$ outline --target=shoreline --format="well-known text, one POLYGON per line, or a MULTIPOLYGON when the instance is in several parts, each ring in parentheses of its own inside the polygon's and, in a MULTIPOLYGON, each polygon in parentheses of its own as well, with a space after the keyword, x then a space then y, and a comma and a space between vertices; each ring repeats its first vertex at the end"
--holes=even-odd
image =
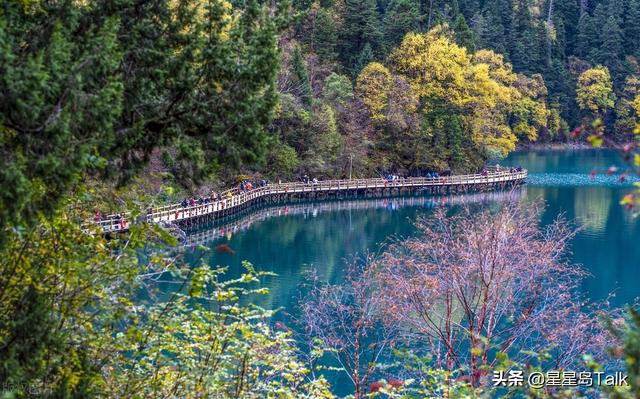
MULTIPOLYGON (((537 150, 574 150, 593 149, 595 148, 586 143, 575 142, 573 143, 534 143, 518 144, 514 151, 537 150)), ((612 148, 610 147, 600 147, 603 148, 612 148)))

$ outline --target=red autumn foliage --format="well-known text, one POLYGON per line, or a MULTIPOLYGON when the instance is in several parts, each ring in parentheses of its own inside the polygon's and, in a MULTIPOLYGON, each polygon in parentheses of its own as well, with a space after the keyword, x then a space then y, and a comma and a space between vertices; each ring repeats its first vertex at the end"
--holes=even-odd
POLYGON ((222 244, 220 244, 215 247, 216 252, 221 253, 235 254, 235 250, 232 249, 228 244, 224 243, 222 244))
POLYGON ((401 380, 393 378, 389 378, 388 380, 388 384, 395 389, 401 388, 404 384, 405 383, 401 380))
POLYGON ((375 393, 379 391, 384 385, 382 382, 378 381, 374 382, 370 385, 370 393, 375 393))
POLYGON ((579 137, 582 131, 582 128, 580 127, 576 127, 571 133, 571 138, 575 139, 579 137))

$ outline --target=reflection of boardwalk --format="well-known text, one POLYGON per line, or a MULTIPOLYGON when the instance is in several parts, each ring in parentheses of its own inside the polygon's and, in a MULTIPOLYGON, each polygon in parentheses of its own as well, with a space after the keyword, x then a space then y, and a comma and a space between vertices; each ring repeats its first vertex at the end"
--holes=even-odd
POLYGON ((184 246, 204 245, 209 242, 241 232, 247 229, 255 223, 274 217, 290 215, 303 215, 307 217, 315 217, 321 213, 346 210, 354 210, 387 208, 392 211, 402 207, 417 207, 433 208, 441 206, 488 202, 496 202, 508 199, 519 198, 521 194, 520 190, 509 192, 495 192, 448 196, 428 197, 401 197, 313 202, 308 201, 294 204, 275 205, 253 211, 242 217, 227 223, 212 223, 212 227, 208 228, 206 226, 194 232, 187 232, 187 239, 184 246))
MULTIPOLYGON (((380 178, 344 180, 331 180, 308 183, 297 182, 291 183, 270 184, 243 192, 236 188, 222 192, 222 199, 184 207, 179 203, 147 210, 145 220, 155 223, 174 223, 182 225, 192 223, 198 220, 211 221, 238 214, 248 207, 260 203, 271 203, 299 199, 324 199, 331 198, 340 199, 350 196, 390 196, 418 192, 426 194, 457 194, 505 189, 522 183, 527 177, 527 171, 502 171, 492 170, 483 175, 479 174, 438 177, 409 177, 390 181, 380 178)), ((98 222, 104 232, 116 232, 128 229, 129 214, 122 219, 111 217, 98 222)))

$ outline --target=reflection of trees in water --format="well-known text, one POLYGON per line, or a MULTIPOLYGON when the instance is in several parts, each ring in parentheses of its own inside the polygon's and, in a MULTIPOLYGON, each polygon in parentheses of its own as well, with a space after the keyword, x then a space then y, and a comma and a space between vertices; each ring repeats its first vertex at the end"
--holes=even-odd
POLYGON ((592 234, 600 236, 604 234, 610 221, 613 208, 619 205, 612 203, 612 199, 616 195, 612 189, 608 187, 532 187, 530 186, 526 188, 526 196, 527 200, 535 200, 544 199, 548 206, 548 213, 547 218, 557 216, 558 213, 564 213, 567 218, 581 224, 586 233, 592 234))
POLYGON ((579 222, 583 224, 585 230, 590 232, 599 233, 603 232, 606 228, 612 201, 612 193, 610 189, 606 188, 599 188, 593 187, 575 191, 574 202, 575 217, 579 222))
MULTIPOLYGON (((316 267, 319 279, 332 282, 343 281, 345 262, 370 250, 378 250, 380 243, 387 242, 390 237, 409 234, 413 229, 407 219, 413 219, 420 209, 431 209, 437 206, 452 204, 473 203, 485 206, 490 203, 497 203, 508 197, 506 192, 443 197, 408 197, 299 203, 258 209, 236 220, 190 234, 192 241, 198 240, 213 249, 204 255, 210 265, 230 265, 230 276, 240 274, 240 260, 249 260, 260 270, 274 272, 277 276, 265 280, 263 284, 271 290, 270 295, 255 297, 253 303, 268 308, 284 307, 291 311, 299 288, 307 280, 306 272, 312 267, 316 267), (223 241, 236 251, 235 255, 216 252, 213 248, 223 241)), ((518 191, 513 196, 521 196, 518 191)))
MULTIPOLYGON (((315 202, 305 202, 294 204, 271 206, 254 211, 235 220, 211 225, 205 225, 201 228, 188 234, 187 246, 202 244, 224 237, 229 238, 235 234, 247 229, 257 222, 261 222, 269 218, 293 215, 302 215, 306 218, 314 218, 320 213, 348 210, 377 209, 383 208, 394 210, 404 207, 434 207, 446 205, 455 205, 471 203, 500 201, 510 197, 521 195, 520 189, 512 192, 494 192, 447 196, 427 197, 399 197, 368 199, 315 202)), ((288 237, 293 240, 293 235, 288 237)))

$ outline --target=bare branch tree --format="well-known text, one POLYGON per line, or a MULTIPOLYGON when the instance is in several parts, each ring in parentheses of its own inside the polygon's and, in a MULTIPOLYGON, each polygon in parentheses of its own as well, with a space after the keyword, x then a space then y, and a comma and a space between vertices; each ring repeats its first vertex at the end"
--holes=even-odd
POLYGON ((489 369, 497 364, 497 353, 503 352, 517 362, 527 363, 530 352, 551 350, 555 367, 566 367, 587 351, 601 351, 605 346, 606 334, 597 319, 576 294, 577 285, 586 272, 566 261, 567 243, 576 232, 561 218, 545 228, 539 228, 539 207, 511 203, 496 211, 473 212, 468 208, 455 215, 447 215, 445 210, 438 210, 433 218, 421 219, 416 223, 422 236, 394 244, 377 262, 378 281, 383 285, 381 297, 388 303, 383 308, 419 347, 426 347, 431 353, 437 366, 452 371, 459 370, 477 387, 489 369))
POLYGON ((361 399, 366 393, 366 388, 373 377, 377 367, 388 349, 394 345, 397 337, 397 330, 393 324, 385 320, 386 314, 381 307, 384 302, 378 292, 378 287, 368 268, 351 265, 348 271, 345 284, 336 285, 322 284, 316 278, 310 292, 301 305, 302 320, 307 338, 311 342, 316 342, 339 363, 340 367, 348 376, 354 387, 354 398, 361 399))

